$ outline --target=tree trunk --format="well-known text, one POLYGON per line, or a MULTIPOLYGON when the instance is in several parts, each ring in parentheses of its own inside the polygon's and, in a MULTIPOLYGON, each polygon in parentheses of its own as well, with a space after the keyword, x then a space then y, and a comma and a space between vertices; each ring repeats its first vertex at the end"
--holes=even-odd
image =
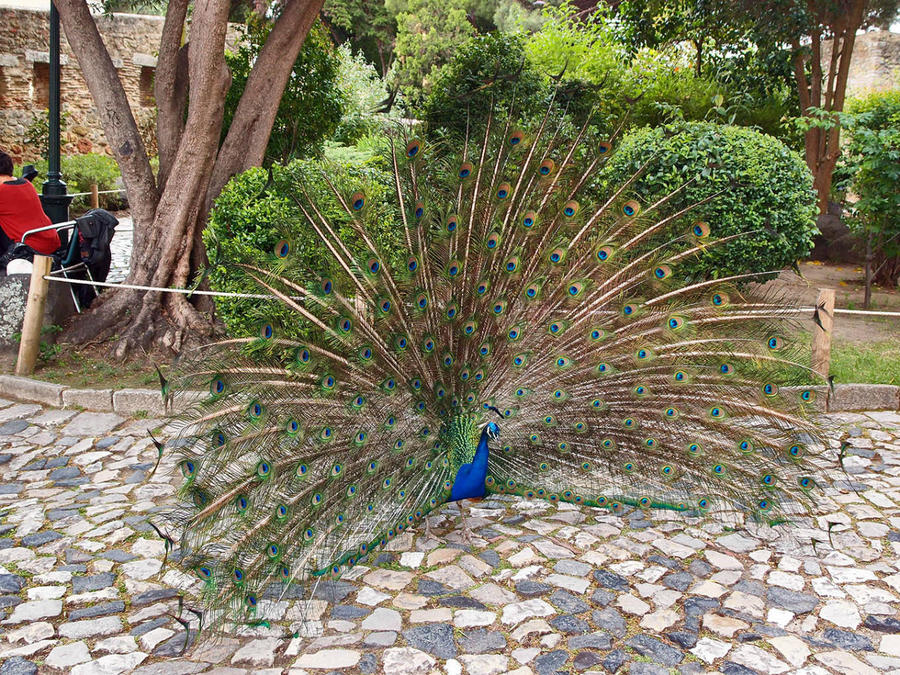
MULTIPOLYGON (((205 260, 201 237, 211 203, 231 175, 261 162, 278 105, 289 75, 307 33, 324 0, 288 0, 252 70, 223 149, 219 151, 225 96, 231 81, 224 58, 229 3, 225 0, 194 0, 187 48, 181 44, 189 0, 169 1, 160 44, 155 92, 159 113, 160 182, 155 182, 147 156, 122 86, 85 0, 56 0, 62 23, 98 109, 105 132, 122 171, 135 223, 133 253, 128 283, 159 288, 187 287, 205 260)), ((209 300, 191 301, 185 295, 121 289, 103 294, 65 336, 75 343, 99 342, 115 337, 114 354, 121 359, 139 348, 163 347, 176 352, 187 342, 203 340, 215 331, 210 315, 197 310, 211 310, 209 300)))
POLYGON ((325 0, 287 0, 248 78, 245 89, 236 109, 235 114, 219 153, 219 158, 211 178, 207 202, 209 206, 231 177, 253 166, 259 166, 263 161, 271 130, 280 102, 280 96, 276 98, 266 95, 272 91, 283 92, 293 69, 293 65, 309 31, 323 6, 325 0))
MULTIPOLYGON (((806 75, 807 59, 798 39, 794 41, 794 73, 798 88, 801 111, 806 116, 810 115, 810 108, 817 108, 833 114, 843 110, 850 65, 856 34, 862 23, 867 0, 853 0, 845 11, 838 10, 832 14, 826 10, 814 11, 814 2, 808 5, 817 23, 811 34, 809 67, 810 75, 806 75), (827 74, 822 71, 822 39, 826 27, 833 36, 827 74)), ((820 213, 827 213, 833 173, 840 153, 840 127, 836 124, 828 129, 817 127, 810 128, 805 135, 805 159, 814 177, 814 187, 817 193, 820 213)))

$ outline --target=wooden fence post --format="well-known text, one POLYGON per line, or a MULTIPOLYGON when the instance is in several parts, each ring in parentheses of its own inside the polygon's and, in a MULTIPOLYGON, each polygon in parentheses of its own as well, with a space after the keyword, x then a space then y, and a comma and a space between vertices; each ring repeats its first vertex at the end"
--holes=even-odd
POLYGON ((42 278, 50 273, 52 258, 47 256, 34 255, 33 268, 21 334, 21 339, 15 371, 17 375, 27 376, 33 373, 39 351, 45 304, 48 292, 49 281, 42 278))
POLYGON ((99 189, 97 184, 93 183, 90 187, 91 193, 91 209, 99 209, 99 189))
POLYGON ((813 337, 811 366, 814 371, 827 378, 829 374, 833 322, 834 318, 835 294, 835 289, 820 289, 816 304, 815 314, 817 319, 813 328, 813 337))

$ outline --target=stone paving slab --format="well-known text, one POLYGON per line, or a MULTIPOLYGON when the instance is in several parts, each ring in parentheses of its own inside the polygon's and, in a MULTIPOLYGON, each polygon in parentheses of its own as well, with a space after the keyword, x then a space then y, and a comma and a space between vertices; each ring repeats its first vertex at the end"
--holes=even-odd
POLYGON ((619 517, 605 511, 503 497, 446 506, 429 518, 429 531, 406 532, 337 581, 321 582, 312 594, 260 602, 265 625, 197 639, 196 616, 179 611, 178 594, 197 592, 199 582, 162 564, 166 549, 148 522, 170 499, 177 479, 170 458, 150 477, 157 453, 145 430, 171 436, 164 420, 130 420, 120 415, 60 410, 0 399, 0 675, 40 673, 175 675, 190 673, 311 675, 341 673, 482 675, 722 673, 726 675, 801 673, 810 675, 900 673, 900 413, 832 414, 826 417, 832 458, 848 442, 844 469, 822 477, 825 489, 815 514, 787 531, 749 525, 734 530, 676 513, 631 511, 619 517), (188 634, 176 615, 193 627, 188 634))

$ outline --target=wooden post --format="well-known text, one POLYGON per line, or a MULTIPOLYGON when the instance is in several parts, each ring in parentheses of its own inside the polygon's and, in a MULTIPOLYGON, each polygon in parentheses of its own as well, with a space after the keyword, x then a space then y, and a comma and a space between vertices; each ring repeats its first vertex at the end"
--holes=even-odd
POLYGON ((814 321, 811 366, 814 371, 827 378, 829 374, 833 322, 834 318, 835 289, 820 289, 816 304, 815 314, 818 320, 814 321))
POLYGON ((98 184, 94 183, 90 185, 91 195, 91 209, 99 209, 99 199, 98 184))
POLYGON ((27 376, 33 373, 39 351, 45 304, 48 292, 49 281, 42 278, 51 271, 52 258, 47 256, 34 255, 33 268, 22 329, 20 346, 15 371, 17 375, 27 376))

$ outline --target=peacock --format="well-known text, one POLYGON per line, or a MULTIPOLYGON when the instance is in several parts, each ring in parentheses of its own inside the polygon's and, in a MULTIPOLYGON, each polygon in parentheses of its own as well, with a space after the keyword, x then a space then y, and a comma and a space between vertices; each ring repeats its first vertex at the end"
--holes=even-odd
MULTIPOLYGON (((454 144, 404 125, 385 136, 394 232, 402 243, 403 254, 391 255, 371 233, 385 212, 374 207, 363 183, 351 192, 323 171, 327 195, 298 184, 292 204, 327 254, 320 267, 306 264, 296 254, 301 242, 285 238, 254 260, 234 260, 231 266, 268 298, 256 335, 199 346, 181 357, 173 387, 203 393, 185 415, 176 461, 184 480, 171 517, 180 545, 178 564, 201 580, 206 609, 218 616, 252 620, 264 595, 340 575, 447 503, 497 493, 608 510, 663 509, 730 522, 786 523, 809 509, 817 486, 810 459, 823 450, 816 424, 816 375, 800 362, 795 309, 789 299, 765 293, 752 273, 713 279, 692 276, 689 263, 729 240, 696 215, 699 205, 636 192, 636 176, 602 192, 596 186, 621 132, 599 141, 588 122, 574 127, 549 112, 527 124, 510 111, 468 125, 464 138, 454 144)), ((728 190, 709 199, 729 199, 728 190)))

